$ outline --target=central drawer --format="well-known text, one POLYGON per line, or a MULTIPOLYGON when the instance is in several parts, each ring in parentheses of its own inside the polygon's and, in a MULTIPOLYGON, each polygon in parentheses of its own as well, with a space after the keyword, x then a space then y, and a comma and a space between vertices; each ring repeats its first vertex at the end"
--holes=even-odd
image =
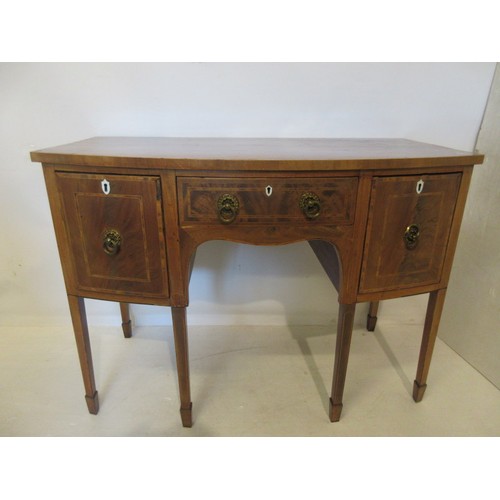
POLYGON ((358 182, 357 177, 287 178, 264 177, 260 178, 238 178, 178 177, 177 182, 179 201, 179 215, 181 227, 199 224, 272 224, 280 223, 307 224, 323 224, 348 225, 353 223, 358 182))

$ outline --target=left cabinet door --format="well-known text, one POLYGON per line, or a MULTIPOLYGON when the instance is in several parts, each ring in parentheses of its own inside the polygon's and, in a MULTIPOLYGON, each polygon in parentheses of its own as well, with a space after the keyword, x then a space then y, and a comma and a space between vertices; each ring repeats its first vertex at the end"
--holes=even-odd
POLYGON ((70 254, 70 261, 62 264, 71 267, 65 270, 72 274, 77 289, 73 292, 84 296, 100 298, 102 294, 115 296, 116 300, 133 297, 166 299, 169 295, 166 252, 162 210, 160 178, 155 176, 128 175, 86 174, 58 171, 55 175, 70 254))

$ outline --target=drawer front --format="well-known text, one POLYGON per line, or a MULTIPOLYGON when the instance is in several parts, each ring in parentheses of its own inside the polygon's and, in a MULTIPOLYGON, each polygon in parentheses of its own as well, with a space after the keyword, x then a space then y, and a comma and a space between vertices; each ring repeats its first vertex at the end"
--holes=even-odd
POLYGON ((180 225, 185 226, 200 224, 265 224, 292 223, 296 225, 309 224, 322 224, 348 225, 353 223, 354 217, 357 187, 357 178, 296 178, 292 179, 282 178, 221 178, 179 177, 178 183, 180 225))
POLYGON ((113 292, 164 297, 168 297, 168 281, 160 192, 160 178, 152 176, 114 175, 97 175, 57 172, 56 177, 64 214, 64 219, 71 252, 71 263, 77 287, 82 290, 113 292))
POLYGON ((372 190, 360 285, 360 292, 371 292, 434 284, 440 281, 447 245, 462 174, 444 174, 401 177, 380 177, 373 180, 372 190))

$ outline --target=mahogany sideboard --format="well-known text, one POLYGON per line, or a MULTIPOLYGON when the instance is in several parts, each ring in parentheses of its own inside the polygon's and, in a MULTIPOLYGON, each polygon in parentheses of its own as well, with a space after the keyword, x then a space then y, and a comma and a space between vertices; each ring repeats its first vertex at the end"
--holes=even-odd
POLYGON ((182 425, 192 426, 186 314, 189 295, 189 280, 197 247, 208 240, 224 240, 259 245, 278 245, 307 240, 338 292, 339 311, 329 415, 332 423, 340 418, 356 302, 370 302, 367 329, 374 331, 379 300, 429 293, 429 298, 413 393, 417 403, 423 396, 473 167, 483 161, 482 155, 401 139, 301 139, 96 137, 67 145, 31 152, 31 160, 42 163, 85 388, 85 397, 89 412, 96 415, 99 409, 84 302, 84 297, 120 302, 124 337, 131 337, 128 302, 170 306, 172 312, 182 425))

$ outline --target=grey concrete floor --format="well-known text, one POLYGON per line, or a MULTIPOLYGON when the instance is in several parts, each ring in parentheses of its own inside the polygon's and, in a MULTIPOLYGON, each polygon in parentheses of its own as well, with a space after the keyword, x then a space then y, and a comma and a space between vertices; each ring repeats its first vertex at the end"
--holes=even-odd
POLYGON ((328 400, 331 383, 335 337, 335 326, 230 326, 190 326, 189 337, 192 398, 194 426, 189 429, 181 427, 172 332, 171 327, 135 327, 132 339, 124 339, 120 327, 92 327, 91 336, 96 378, 100 401, 100 413, 96 416, 87 413, 74 339, 70 328, 0 328, 0 436, 372 436, 500 436, 500 391, 438 338, 423 401, 417 404, 411 398, 422 326, 418 324, 398 324, 380 319, 375 332, 371 333, 359 327, 354 330, 344 396, 344 409, 339 423, 329 423, 328 400))

